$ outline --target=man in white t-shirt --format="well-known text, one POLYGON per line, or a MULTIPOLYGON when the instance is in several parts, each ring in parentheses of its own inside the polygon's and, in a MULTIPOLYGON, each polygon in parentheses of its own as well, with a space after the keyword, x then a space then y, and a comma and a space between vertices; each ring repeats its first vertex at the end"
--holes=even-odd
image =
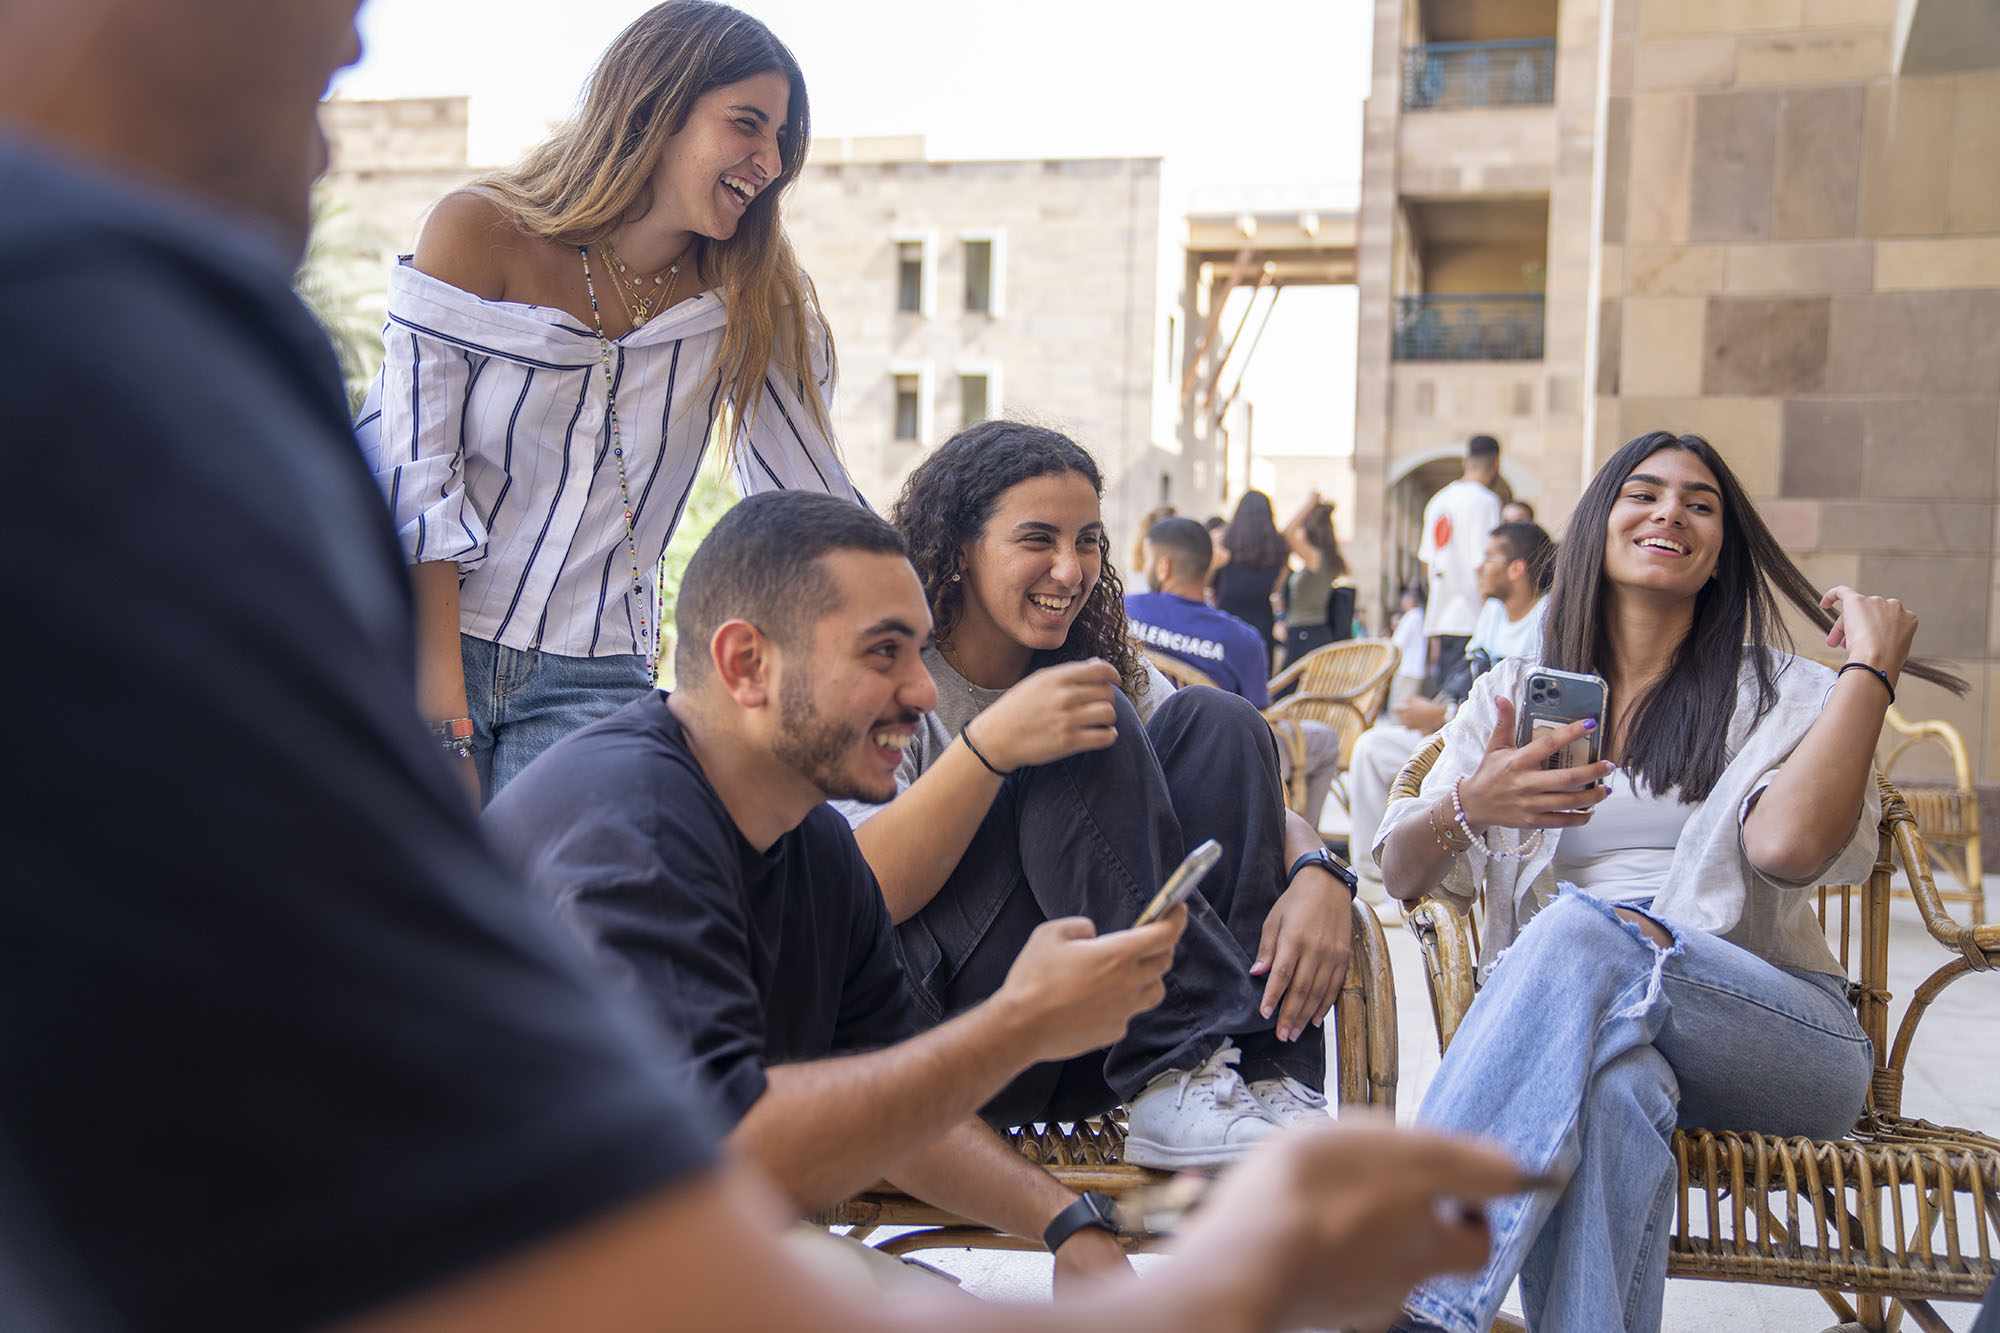
POLYGON ((1435 653, 1434 662, 1439 678, 1448 673, 1465 652, 1483 601, 1478 589, 1477 570, 1489 535, 1502 520, 1500 498, 1491 488, 1498 477, 1500 446, 1491 436, 1476 435, 1467 444, 1461 478, 1442 488, 1425 506, 1419 556, 1427 570, 1429 585, 1425 629, 1435 653))
POLYGON ((1356 740, 1347 777, 1351 812, 1350 859, 1361 878, 1363 892, 1379 898, 1380 874, 1370 850, 1396 774, 1427 737, 1442 727, 1465 698, 1478 671, 1508 657, 1539 657, 1545 594, 1553 571, 1554 543, 1536 523, 1511 522, 1492 528, 1475 571, 1477 590, 1484 600, 1467 646, 1458 661, 1439 667, 1443 682, 1435 698, 1408 697, 1393 705, 1394 720, 1377 723, 1356 740))

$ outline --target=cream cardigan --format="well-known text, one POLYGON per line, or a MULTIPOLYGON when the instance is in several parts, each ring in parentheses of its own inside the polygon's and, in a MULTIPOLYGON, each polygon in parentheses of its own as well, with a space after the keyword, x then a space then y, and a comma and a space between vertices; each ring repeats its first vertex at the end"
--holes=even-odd
MULTIPOLYGON (((1869 782, 1851 837, 1816 873, 1797 884, 1774 880, 1755 869, 1742 846, 1741 826, 1752 804, 1816 721, 1835 676, 1831 670, 1807 659, 1746 646, 1738 683, 1737 706, 1727 734, 1729 761, 1710 798, 1696 808, 1683 830, 1651 911, 1677 926, 1700 929, 1736 944, 1777 965, 1824 973, 1844 973, 1818 922, 1811 889, 1821 883, 1858 883, 1870 873, 1878 850, 1879 791, 1869 782), (1756 720, 1757 681, 1753 653, 1769 651, 1776 670, 1776 698, 1769 712, 1756 720)), ((1490 856, 1483 840, 1454 861, 1439 891, 1469 907, 1483 881, 1488 907, 1481 930, 1480 974, 1558 890, 1552 864, 1561 831, 1550 829, 1537 853, 1522 864, 1490 856)), ((1390 803, 1372 850, 1378 862, 1386 838, 1407 819, 1422 819, 1431 802, 1448 795, 1451 783, 1475 771, 1496 723, 1498 696, 1518 698, 1522 679, 1535 663, 1517 658, 1502 662, 1477 682, 1469 699, 1445 729, 1446 745, 1426 777, 1420 796, 1390 803)))

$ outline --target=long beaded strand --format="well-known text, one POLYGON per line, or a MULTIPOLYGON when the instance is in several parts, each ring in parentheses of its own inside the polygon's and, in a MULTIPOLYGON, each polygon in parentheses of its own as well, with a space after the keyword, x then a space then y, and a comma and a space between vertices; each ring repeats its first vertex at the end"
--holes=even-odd
POLYGON ((607 389, 607 427, 617 468, 626 537, 632 564, 633 594, 637 603, 638 635, 646 657, 649 686, 657 679, 657 642, 648 628, 647 613, 649 609, 637 551, 633 509, 630 498, 620 430, 615 408, 615 394, 610 343, 604 332, 586 247, 580 246, 585 280, 597 336, 600 343, 600 361, 607 389))

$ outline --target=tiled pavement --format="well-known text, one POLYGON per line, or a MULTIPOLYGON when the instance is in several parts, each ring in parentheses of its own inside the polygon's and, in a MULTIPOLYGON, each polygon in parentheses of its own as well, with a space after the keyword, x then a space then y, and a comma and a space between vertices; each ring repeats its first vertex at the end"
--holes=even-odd
MULTIPOLYGON (((2000 1131, 2000 974, 1965 977, 1940 997, 1920 1028, 1907 1072, 1904 1111, 1937 1122, 2000 1131)), ((1812 1292, 1676 1279, 1667 1284, 1665 1333, 1816 1333, 1835 1322, 1827 1306, 1812 1292)), ((1438 1063, 1417 948, 1406 930, 1392 927, 1388 934, 1396 978, 1401 1042, 1399 1117, 1409 1118, 1438 1063)), ((968 1291, 996 1300, 1046 1299, 1049 1267, 1047 1258, 1029 1254, 938 1249, 918 1256, 960 1278, 968 1291)), ((1912 904, 1899 898, 1892 911, 1891 963, 1894 1022, 1901 1019, 1902 1005, 1915 986, 1947 957, 1926 932, 1912 904)), ((1939 1305, 1938 1309, 1955 1333, 1970 1329, 1975 1312, 1970 1305, 1939 1305)), ((2000 876, 1990 876, 1986 883, 1989 904, 2000 904, 2000 876)))

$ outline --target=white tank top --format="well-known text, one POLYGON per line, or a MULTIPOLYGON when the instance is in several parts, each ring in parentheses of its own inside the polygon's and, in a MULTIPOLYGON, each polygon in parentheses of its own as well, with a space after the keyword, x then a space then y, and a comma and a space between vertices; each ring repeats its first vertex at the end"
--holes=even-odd
POLYGON ((1679 837, 1695 806, 1671 797, 1660 797, 1621 768, 1609 776, 1610 795, 1594 807, 1588 823, 1561 831, 1553 863, 1554 875, 1599 898, 1611 902, 1645 902, 1659 893, 1679 837))

